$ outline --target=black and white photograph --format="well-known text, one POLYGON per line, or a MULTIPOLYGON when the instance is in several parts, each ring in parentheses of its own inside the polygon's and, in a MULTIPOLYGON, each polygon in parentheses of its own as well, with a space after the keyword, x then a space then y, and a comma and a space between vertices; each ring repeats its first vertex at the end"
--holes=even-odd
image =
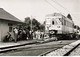
POLYGON ((0 0, 0 56, 32 56, 50 56, 80 56, 80 0, 0 0))

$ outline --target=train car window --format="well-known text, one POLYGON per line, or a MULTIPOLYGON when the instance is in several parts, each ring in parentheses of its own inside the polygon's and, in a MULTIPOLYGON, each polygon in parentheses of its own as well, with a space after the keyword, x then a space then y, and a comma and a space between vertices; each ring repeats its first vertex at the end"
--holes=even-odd
POLYGON ((60 21, 63 26, 63 22, 62 18, 59 18, 60 21))
POLYGON ((46 24, 51 24, 51 19, 49 18, 46 19, 46 24))
POLYGON ((68 21, 68 28, 70 24, 68 21))
POLYGON ((53 26, 54 25, 54 21, 52 21, 53 26))
POLYGON ((60 18, 56 18, 55 20, 55 24, 57 24, 61 25, 61 23, 59 19, 60 18))
POLYGON ((71 24, 70 22, 70 26, 71 28, 71 24))
POLYGON ((65 24, 67 27, 67 21, 65 20, 66 23, 65 24))
POLYGON ((70 21, 68 26, 70 27, 70 21))
POLYGON ((69 22, 67 20, 67 25, 69 28, 69 22))
POLYGON ((68 25, 70 28, 70 21, 68 25))
POLYGON ((75 28, 76 28, 75 24, 74 27, 75 28))
POLYGON ((70 22, 70 26, 71 28, 71 24, 70 22))
POLYGON ((68 27, 68 20, 66 24, 68 27))
POLYGON ((66 27, 67 25, 67 20, 66 22, 66 27))
POLYGON ((61 18, 58 19, 62 22, 61 18))
POLYGON ((69 21, 69 26, 70 28, 71 24, 69 21))
POLYGON ((64 26, 65 24, 65 19, 64 21, 64 26))
POLYGON ((64 18, 63 20, 63 26, 64 24, 64 18))
POLYGON ((74 27, 74 23, 72 23, 73 28, 74 27))
POLYGON ((52 25, 56 25, 57 23, 56 19, 53 18, 52 21, 52 25))
POLYGON ((64 21, 64 26, 65 24, 65 19, 64 21))

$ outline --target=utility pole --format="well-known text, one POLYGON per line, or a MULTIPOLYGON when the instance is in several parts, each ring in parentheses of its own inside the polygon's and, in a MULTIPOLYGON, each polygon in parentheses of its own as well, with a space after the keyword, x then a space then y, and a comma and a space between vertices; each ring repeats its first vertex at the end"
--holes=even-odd
POLYGON ((31 27, 30 25, 31 29, 30 31, 31 37, 29 38, 33 39, 32 32, 32 19, 33 21, 32 15, 30 19, 31 19, 31 27))
POLYGON ((32 31, 32 19, 33 19, 31 15, 31 33, 32 31))

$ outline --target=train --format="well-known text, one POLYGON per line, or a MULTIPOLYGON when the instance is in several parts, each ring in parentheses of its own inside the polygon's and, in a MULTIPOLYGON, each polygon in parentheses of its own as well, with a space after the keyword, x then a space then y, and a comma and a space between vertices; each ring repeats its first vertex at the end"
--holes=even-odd
POLYGON ((79 35, 80 28, 79 30, 79 26, 75 25, 70 14, 67 15, 67 17, 63 15, 60 13, 52 13, 54 14, 49 14, 45 16, 45 32, 48 36, 49 34, 50 39, 52 37, 57 37, 56 41, 57 40, 62 39, 75 39, 73 38, 78 39, 80 34, 79 35), (78 28, 77 29, 77 27, 78 27, 78 28))

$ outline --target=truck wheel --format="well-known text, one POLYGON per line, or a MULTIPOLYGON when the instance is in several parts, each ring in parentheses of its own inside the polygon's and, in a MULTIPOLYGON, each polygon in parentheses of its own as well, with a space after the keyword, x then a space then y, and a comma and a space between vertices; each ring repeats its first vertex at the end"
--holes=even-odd
POLYGON ((9 41, 12 41, 14 39, 11 37, 10 36, 9 41))

